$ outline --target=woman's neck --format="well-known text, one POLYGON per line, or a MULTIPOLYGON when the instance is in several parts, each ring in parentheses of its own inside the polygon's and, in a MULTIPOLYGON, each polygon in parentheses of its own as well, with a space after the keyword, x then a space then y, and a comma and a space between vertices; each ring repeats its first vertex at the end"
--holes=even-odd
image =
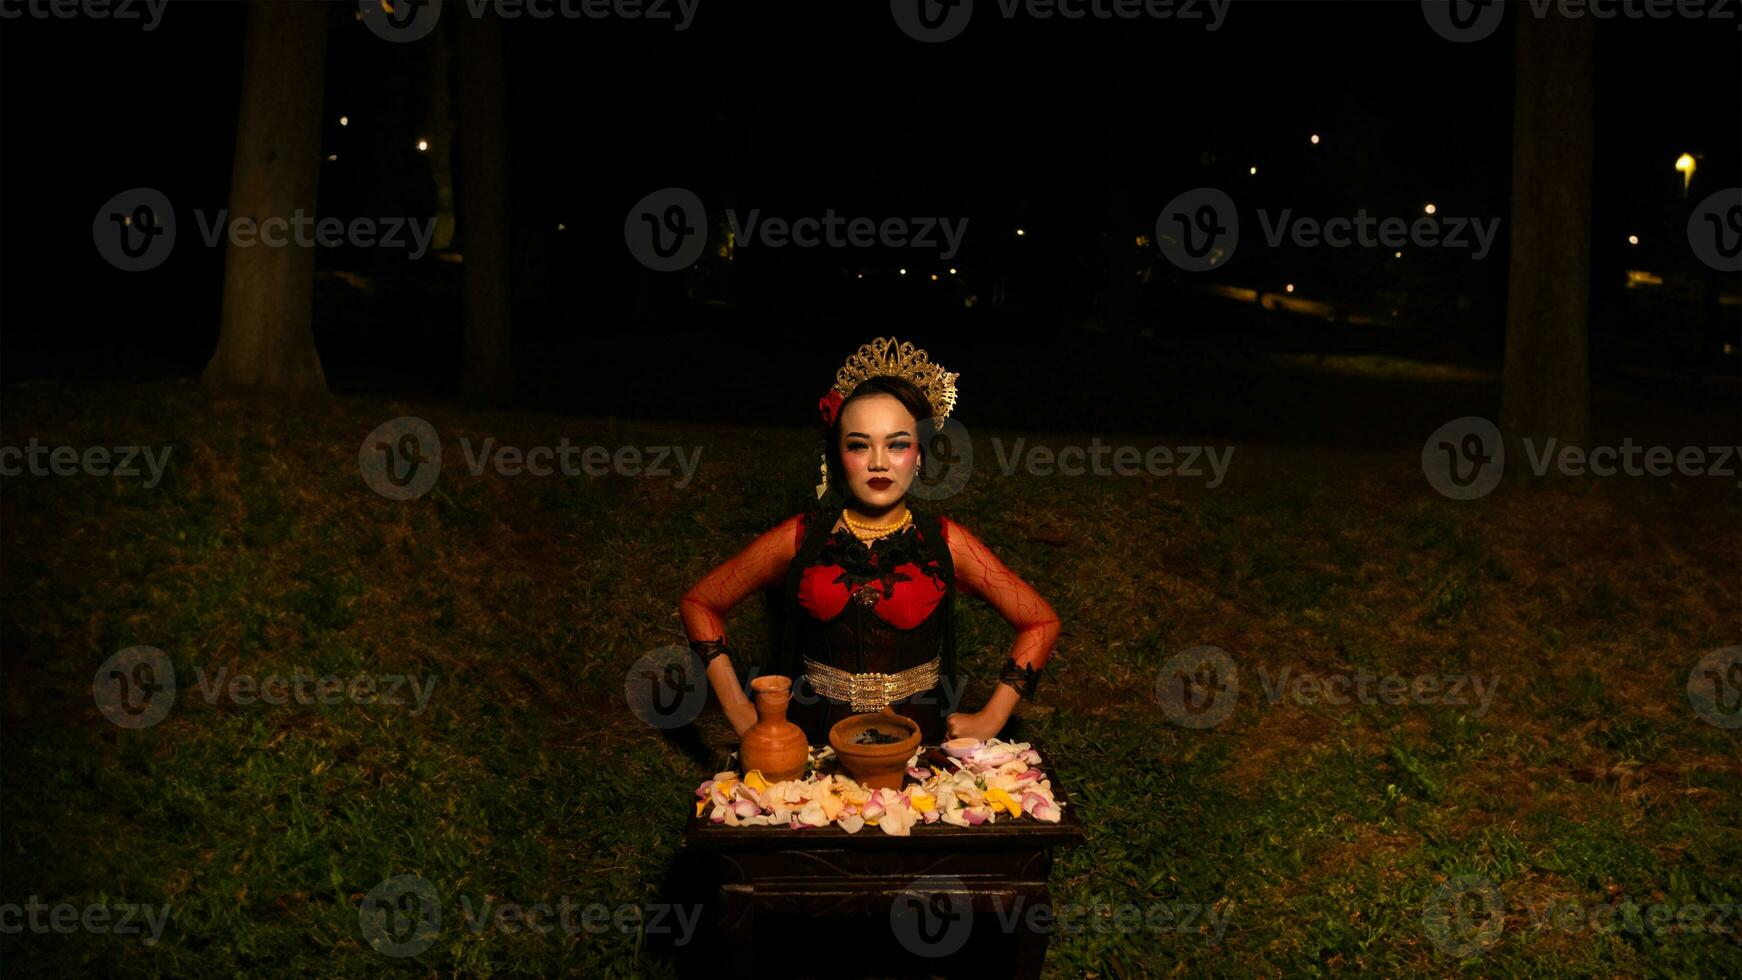
POLYGON ((868 524, 882 525, 898 522, 908 513, 904 498, 891 505, 881 508, 870 508, 855 499, 847 503, 844 507, 846 514, 855 520, 868 524))

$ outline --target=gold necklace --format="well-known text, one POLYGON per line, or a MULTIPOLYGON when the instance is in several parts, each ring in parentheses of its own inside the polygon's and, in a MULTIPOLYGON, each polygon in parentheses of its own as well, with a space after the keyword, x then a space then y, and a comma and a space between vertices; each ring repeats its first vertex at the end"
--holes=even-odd
POLYGON ((906 511, 900 520, 892 524, 881 527, 855 520, 844 508, 840 516, 851 533, 863 543, 868 543, 903 529, 912 523, 912 511, 906 511))

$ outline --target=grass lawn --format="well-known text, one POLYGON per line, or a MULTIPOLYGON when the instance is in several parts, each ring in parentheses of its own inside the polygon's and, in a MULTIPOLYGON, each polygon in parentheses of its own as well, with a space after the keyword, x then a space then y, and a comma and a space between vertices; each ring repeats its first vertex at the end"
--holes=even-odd
MULTIPOLYGON (((343 397, 301 408, 210 399, 192 383, 95 388, 27 384, 6 391, 3 444, 174 447, 160 486, 125 477, 6 476, 0 506, 0 644, 4 650, 0 905, 167 905, 159 938, 8 928, 0 952, 20 974, 322 975, 554 973, 665 975, 675 968, 669 943, 633 927, 551 934, 466 924, 485 903, 660 903, 703 764, 626 709, 624 674, 641 653, 682 641, 676 600, 695 578, 802 503, 817 468, 810 432, 504 415, 343 397), (508 445, 701 446, 695 479, 473 475, 460 438, 508 445), (197 676, 407 675, 429 684, 427 705, 265 704, 202 694, 197 676), (439 482, 415 501, 387 500, 360 477, 358 448, 377 424, 406 414, 430 420, 445 447, 439 482), (98 665, 135 644, 164 650, 182 688, 167 718, 135 731, 105 721, 91 694, 98 665), (357 910, 373 887, 404 873, 435 886, 445 927, 417 957, 391 958, 369 946, 357 910)), ((1418 445, 1354 450, 1238 444, 1223 484, 1182 477, 1004 476, 987 440, 1025 435, 976 431, 976 473, 959 495, 930 506, 965 523, 1051 600, 1065 627, 1036 704, 1021 709, 1020 731, 1044 738, 1090 832, 1087 846, 1061 853, 1051 879, 1056 904, 1089 910, 1051 940, 1048 974, 1742 974, 1742 731, 1705 723, 1689 705, 1687 679, 1702 655, 1740 642, 1742 514, 1733 480, 1621 478, 1510 485, 1475 502, 1442 498, 1422 478, 1418 445), (1239 692, 1225 721, 1202 729, 1171 724, 1156 691, 1172 656, 1200 645, 1221 648, 1238 668, 1239 692), (1476 680, 1489 695, 1325 704, 1298 681, 1357 676, 1476 680), (1434 925, 1448 893, 1466 910, 1496 895, 1501 914, 1468 956, 1472 929, 1434 925), (1176 912, 1133 929, 1121 906, 1176 912), (1654 904, 1669 908, 1670 929, 1643 921, 1654 904)), ((1011 634, 989 608, 963 600, 960 639, 971 707, 985 699, 1011 634)), ((731 627, 747 647, 761 646, 760 604, 746 602, 731 627)), ((697 724, 700 745, 727 746, 725 720, 711 706, 697 724)), ((1102 437, 1103 442, 1178 446, 1185 436, 1102 437)))

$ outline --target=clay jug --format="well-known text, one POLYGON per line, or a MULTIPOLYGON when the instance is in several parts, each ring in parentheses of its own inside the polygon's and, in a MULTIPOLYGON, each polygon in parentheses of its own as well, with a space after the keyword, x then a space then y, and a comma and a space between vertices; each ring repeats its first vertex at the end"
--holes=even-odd
POLYGON ((770 782, 802 778, 808 758, 808 740, 799 726, 787 720, 787 710, 790 699, 791 679, 785 676, 764 675, 750 681, 759 720, 743 732, 740 747, 740 762, 745 772, 756 768, 770 782))

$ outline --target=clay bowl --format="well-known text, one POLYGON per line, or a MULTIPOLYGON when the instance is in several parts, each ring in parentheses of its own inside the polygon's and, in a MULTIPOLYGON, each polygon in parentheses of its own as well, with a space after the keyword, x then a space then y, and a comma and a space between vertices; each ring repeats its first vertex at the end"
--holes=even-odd
POLYGON ((852 778, 869 789, 886 788, 899 791, 906 773, 906 764, 919 744, 920 730, 915 722, 886 707, 879 712, 856 714, 843 719, 832 726, 829 733, 829 743, 834 749, 843 767, 852 778), (863 732, 872 729, 891 735, 903 736, 897 742, 881 744, 860 744, 857 740, 863 732))

